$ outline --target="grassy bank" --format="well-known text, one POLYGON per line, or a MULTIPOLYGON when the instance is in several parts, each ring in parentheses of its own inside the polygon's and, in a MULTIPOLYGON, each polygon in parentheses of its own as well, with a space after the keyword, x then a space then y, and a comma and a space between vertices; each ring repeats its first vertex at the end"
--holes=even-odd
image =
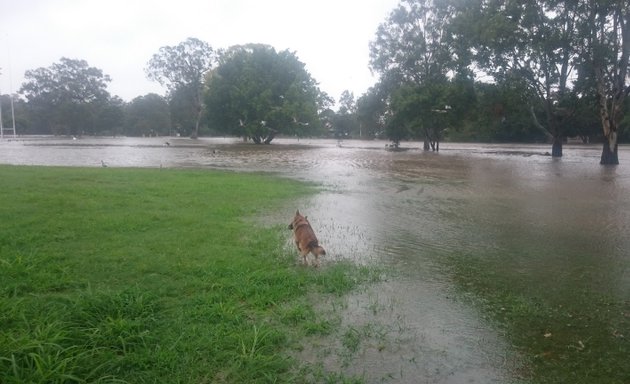
POLYGON ((306 369, 298 369, 286 351, 299 347, 302 336, 329 333, 334 324, 317 316, 306 297, 307 293, 342 294, 369 278, 369 270, 341 264, 319 269, 296 267, 295 254, 282 249, 288 235, 285 222, 268 229, 257 228, 248 218, 278 206, 283 202, 313 191, 309 186, 259 175, 183 170, 92 169, 0 166, 0 383, 42 382, 51 383, 91 382, 172 383, 235 382, 295 382, 314 375, 306 369))

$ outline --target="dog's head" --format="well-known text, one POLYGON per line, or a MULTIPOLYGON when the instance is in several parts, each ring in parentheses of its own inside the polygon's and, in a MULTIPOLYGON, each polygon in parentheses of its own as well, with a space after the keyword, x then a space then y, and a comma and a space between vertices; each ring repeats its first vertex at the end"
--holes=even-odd
POLYGON ((307 216, 302 216, 299 211, 297 209, 294 217, 291 223, 289 224, 288 229, 292 230, 297 227, 297 226, 300 222, 304 222, 308 223, 307 216))

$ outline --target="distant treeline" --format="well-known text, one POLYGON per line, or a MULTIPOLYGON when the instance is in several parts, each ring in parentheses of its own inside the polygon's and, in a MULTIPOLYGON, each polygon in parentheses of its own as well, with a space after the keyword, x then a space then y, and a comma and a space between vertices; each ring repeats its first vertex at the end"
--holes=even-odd
MULTIPOLYGON (((34 134, 88 135, 235 135, 259 143, 270 143, 276 135, 369 138, 387 138, 395 144, 408 139, 425 140, 425 148, 437 150, 441 140, 496 142, 552 142, 552 156, 562 156, 562 143, 568 139, 603 142, 602 164, 617 164, 617 143, 630 140, 629 86, 630 50, 630 6, 627 1, 531 1, 507 2, 491 0, 465 1, 402 0, 377 30, 370 46, 370 68, 380 80, 363 95, 357 96, 346 90, 336 102, 320 88, 293 52, 259 44, 248 44, 216 50, 200 39, 190 38, 175 46, 164 46, 147 62, 146 75, 169 89, 165 97, 149 93, 126 102, 105 91, 110 76, 80 60, 64 58, 50 67, 27 71, 14 108, 18 132, 34 134)), ((10 124, 10 114, 3 113, 4 124, 10 124)), ((1 105, 8 106, 6 95, 1 105)))

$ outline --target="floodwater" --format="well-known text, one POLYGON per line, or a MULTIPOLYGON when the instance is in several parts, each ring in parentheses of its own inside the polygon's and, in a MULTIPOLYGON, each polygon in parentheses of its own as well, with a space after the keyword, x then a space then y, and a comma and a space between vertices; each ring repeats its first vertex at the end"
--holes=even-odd
POLYGON ((312 340, 312 346, 299 353, 300 358, 325 368, 362 377, 368 382, 441 383, 502 383, 515 381, 521 360, 498 331, 474 309, 454 298, 454 290, 442 259, 457 252, 475 256, 506 254, 506 260, 541 284, 553 282, 571 292, 571 278, 566 272, 568 263, 579 263, 595 270, 591 287, 628 298, 630 294, 630 148, 620 147, 620 167, 599 166, 600 146, 565 145, 563 159, 551 159, 548 145, 517 145, 443 144, 440 153, 422 152, 420 143, 404 143, 404 151, 389 151, 383 141, 348 141, 277 139, 271 145, 257 146, 230 139, 142 138, 79 139, 57 138, 22 138, 0 141, 0 163, 9 164, 89 166, 100 167, 103 160, 109 167, 204 168, 267 172, 323 185, 323 191, 271 215, 270 220, 288 224, 296 208, 307 215, 328 253, 322 263, 345 259, 360 263, 386 265, 393 276, 341 302, 334 298, 321 304, 323 309, 341 317, 342 337, 335 340, 312 340), (362 342, 352 349, 353 333, 362 342))

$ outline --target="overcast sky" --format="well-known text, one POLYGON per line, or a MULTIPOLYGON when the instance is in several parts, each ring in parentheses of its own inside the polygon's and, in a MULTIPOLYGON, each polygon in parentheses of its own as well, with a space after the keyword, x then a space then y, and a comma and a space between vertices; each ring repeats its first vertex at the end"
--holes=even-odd
POLYGON ((278 50, 288 49, 295 52, 311 74, 320 84, 321 89, 337 100, 346 88, 358 97, 377 81, 368 70, 369 54, 369 42, 374 39, 378 25, 384 22, 399 0, 162 0, 2 0, 0 5, 0 93, 17 92, 24 80, 23 76, 26 70, 48 67, 63 57, 86 60, 90 66, 97 67, 112 78, 109 88, 110 93, 129 101, 135 97, 152 92, 164 95, 166 89, 146 79, 144 67, 161 46, 176 45, 190 36, 207 42, 215 49, 228 47, 236 44, 261 43, 272 45, 278 50))

